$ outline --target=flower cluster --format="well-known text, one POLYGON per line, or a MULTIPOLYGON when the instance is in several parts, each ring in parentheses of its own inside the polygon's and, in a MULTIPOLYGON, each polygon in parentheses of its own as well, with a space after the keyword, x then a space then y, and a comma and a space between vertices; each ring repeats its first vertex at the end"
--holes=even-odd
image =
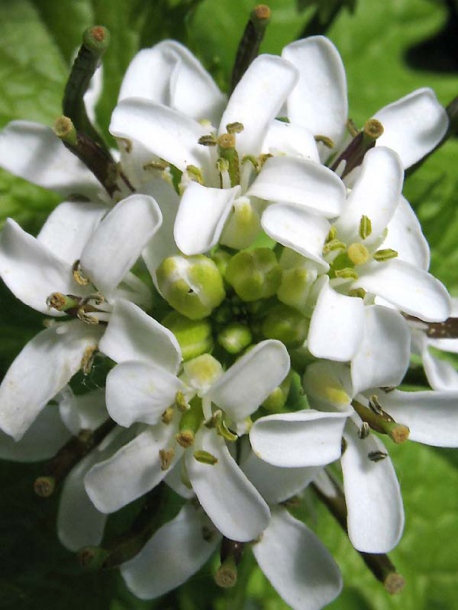
MULTIPOLYGON (((115 553, 100 547, 107 515, 145 496, 143 523, 133 528, 136 551, 117 560, 128 587, 141 599, 155 598, 188 580, 220 546, 222 561, 215 578, 222 587, 234 584, 239 559, 250 547, 260 567, 292 609, 319 609, 334 599, 341 589, 341 575, 330 554, 305 524, 290 514, 288 501, 310 485, 328 505, 343 497, 349 538, 358 552, 385 554, 399 542, 405 521, 397 476, 380 434, 397 443, 411 440, 438 446, 458 447, 457 374, 431 356, 428 346, 457 351, 449 330, 453 303, 444 286, 428 272, 429 249, 414 212, 402 193, 405 170, 422 159, 441 141, 448 127, 447 115, 430 89, 421 89, 376 112, 359 131, 348 119, 345 71, 337 49, 320 35, 288 44, 280 56, 260 55, 242 69, 227 100, 195 57, 183 45, 169 40, 138 53, 127 70, 109 128, 120 149, 111 152, 90 123, 78 87, 67 88, 63 116, 51 128, 23 121, 11 122, 0 134, 0 166, 19 176, 65 196, 35 238, 9 218, 0 236, 0 276, 17 298, 46 316, 46 328, 28 343, 13 362, 0 387, 0 456, 23 461, 52 459, 34 488, 43 496, 63 484, 57 530, 63 543, 87 561, 113 566, 115 553), (410 393, 398 389, 408 371, 412 352, 420 354, 432 389, 410 393), (83 395, 70 386, 76 373, 89 374, 95 361, 106 370, 106 384, 83 395), (173 517, 159 515, 160 500, 172 490, 180 499, 181 510, 173 517)), ((102 27, 89 29, 81 53, 99 60, 108 36, 102 27)))

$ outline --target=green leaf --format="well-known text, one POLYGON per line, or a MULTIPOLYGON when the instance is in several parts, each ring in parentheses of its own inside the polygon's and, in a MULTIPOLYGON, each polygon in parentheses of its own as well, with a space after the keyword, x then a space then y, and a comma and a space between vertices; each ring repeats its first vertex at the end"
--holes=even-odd
POLYGON ((2 85, 2 94, 0 98, 0 127, 14 119, 25 119, 50 124, 60 112, 60 102, 67 73, 67 66, 54 40, 41 20, 37 11, 28 0, 16 0, 12 2, 2 2, 0 6, 0 81, 2 85))
POLYGON ((81 43, 82 32, 90 25, 95 24, 93 20, 93 12, 90 0, 80 0, 53 2, 49 2, 49 0, 31 0, 43 24, 59 49, 65 61, 70 65, 74 59, 76 53, 81 43))

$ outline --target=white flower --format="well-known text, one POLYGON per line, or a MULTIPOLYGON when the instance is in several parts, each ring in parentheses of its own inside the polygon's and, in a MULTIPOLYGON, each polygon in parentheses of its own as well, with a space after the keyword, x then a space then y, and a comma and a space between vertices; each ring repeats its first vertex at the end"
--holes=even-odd
MULTIPOLYGON (((240 462, 241 468, 271 507, 271 514, 268 525, 257 540, 241 546, 245 554, 251 549, 260 567, 279 594, 294 610, 317 610, 323 607, 338 595, 342 586, 340 572, 332 558, 314 534, 302 523, 291 516, 279 503, 300 492, 317 474, 320 468, 278 468, 258 459, 245 442, 242 446, 240 462)), ((183 507, 178 516, 159 529, 136 557, 121 566, 121 572, 129 588, 134 594, 143 599, 155 598, 178 586, 192 576, 206 561, 221 540, 220 532, 214 531, 203 510, 190 501, 183 507), (160 568, 156 560, 158 551, 162 554, 160 568)))
POLYGON ((237 427, 258 407, 287 374, 289 367, 289 358, 283 345, 275 341, 266 341, 255 347, 224 373, 211 356, 202 356, 185 364, 182 378, 177 377, 180 363, 180 352, 173 334, 132 304, 119 301, 115 306, 112 317, 100 346, 101 350, 119 363, 110 373, 107 380, 107 404, 111 417, 125 426, 142 421, 150 426, 106 462, 96 466, 86 477, 87 490, 95 505, 104 512, 111 512, 140 496, 159 483, 183 454, 189 480, 202 505, 220 531, 232 539, 248 540, 257 536, 267 524, 269 512, 266 504, 235 462, 226 445, 224 435, 235 440, 236 436, 225 429, 224 416, 227 425, 237 427), (168 415, 163 415, 176 400, 177 393, 183 394, 192 406, 181 415, 177 407, 168 415), (195 417, 195 422, 184 427, 190 416, 195 417), (194 426, 192 438, 184 435, 194 426), (212 403, 224 413, 212 410, 212 403), (243 520, 236 516, 242 512, 243 520))
POLYGON ((150 301, 149 291, 144 284, 129 272, 144 247, 161 225, 161 213, 154 199, 145 195, 133 195, 121 202, 102 219, 107 209, 102 204, 67 202, 62 204, 51 214, 37 238, 25 233, 13 220, 8 220, 0 236, 0 275, 15 296, 31 307, 44 314, 59 317, 73 312, 74 320, 50 325, 27 344, 8 370, 0 388, 0 427, 19 440, 40 411, 55 394, 63 388, 77 371, 88 367, 105 327, 97 322, 108 320, 113 302, 120 297, 128 298, 147 306, 150 301), (80 260, 80 264, 87 281, 84 285, 76 280, 73 266, 76 260, 80 260), (55 301, 68 300, 70 304, 61 306, 55 301))
POLYGON ((351 541, 358 550, 366 552, 386 552, 396 545, 401 535, 404 521, 401 496, 393 466, 381 441, 372 434, 366 437, 362 429, 363 421, 375 421, 374 426, 378 425, 397 442, 403 442, 406 438, 431 445, 454 447, 458 446, 456 392, 402 392, 389 389, 399 385, 409 365, 410 339, 407 323, 396 311, 374 305, 365 309, 366 319, 363 342, 350 367, 343 364, 322 361, 309 365, 304 376, 304 387, 310 402, 316 409, 347 410, 350 403, 357 409, 348 419, 344 434, 346 447, 341 459, 348 512, 348 530, 351 541))
MULTIPOLYGON (((289 96, 287 102, 287 116, 292 123, 301 125, 309 130, 316 136, 321 135, 331 139, 335 147, 331 150, 323 147, 322 154, 324 160, 342 147, 348 115, 347 90, 345 71, 340 55, 334 45, 326 37, 316 36, 301 40, 288 45, 283 49, 282 56, 299 70, 299 81, 289 96)), ((427 88, 417 90, 376 112, 373 117, 382 123, 384 130, 383 134, 377 141, 377 146, 385 146, 391 148, 399 154, 404 170, 424 157, 440 142, 448 127, 448 119, 445 110, 438 102, 433 91, 427 88)))
MULTIPOLYGON (((144 98, 123 98, 113 113, 110 130, 116 137, 129 142, 125 156, 131 155, 130 165, 140 165, 162 158, 183 173, 182 187, 186 187, 180 203, 174 230, 175 240, 180 250, 187 255, 203 253, 219 242, 239 249, 251 243, 259 231, 259 215, 265 203, 261 205, 257 199, 292 202, 328 217, 338 216, 345 194, 345 188, 332 171, 318 164, 318 157, 313 137, 303 129, 304 143, 300 151, 294 150, 294 156, 284 156, 268 159, 255 180, 262 161, 262 154, 292 154, 287 143, 299 138, 296 130, 275 120, 284 102, 294 86, 297 78, 296 70, 287 62, 275 56, 262 55, 253 62, 234 91, 219 122, 219 127, 212 126, 208 121, 199 122, 186 114, 144 98), (272 180, 272 175, 282 173, 282 181, 272 180), (286 146, 279 149, 280 139, 286 146)), ((196 93, 189 86, 188 96, 196 93)))
POLYGON ((364 302, 371 303, 376 296, 389 306, 427 321, 440 321, 449 317, 450 299, 444 286, 428 272, 429 250, 415 214, 402 196, 403 171, 398 155, 386 147, 378 147, 367 152, 342 212, 331 227, 324 221, 294 206, 275 204, 265 211, 262 218, 263 228, 271 237, 314 263, 316 270, 315 275, 308 275, 308 286, 304 301, 299 305, 306 311, 312 311, 307 346, 315 357, 343 361, 351 360, 360 345, 364 312, 364 302), (365 301, 355 297, 362 288, 365 301))
MULTIPOLYGON (((335 562, 314 534, 302 523, 294 518, 283 507, 275 507, 272 511, 270 520, 260 539, 252 545, 252 550, 261 569, 284 600, 294 610, 318 610, 333 600, 341 591, 341 577, 335 562)), ((150 599, 158 597, 178 586, 190 578, 210 557, 220 540, 220 534, 211 531, 205 521, 205 515, 191 504, 187 502, 176 517, 158 530, 136 557, 121 566, 121 573, 131 591, 140 599, 150 599), (202 535, 202 528, 206 526, 206 537, 202 535), (162 561, 156 561, 159 554, 162 561)))

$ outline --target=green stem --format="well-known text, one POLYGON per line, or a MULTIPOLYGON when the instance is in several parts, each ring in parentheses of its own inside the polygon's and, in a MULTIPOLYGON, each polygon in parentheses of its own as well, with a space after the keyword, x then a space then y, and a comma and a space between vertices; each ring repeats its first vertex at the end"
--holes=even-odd
POLYGON ((84 96, 90 85, 91 79, 99 65, 102 57, 109 45, 110 37, 108 30, 102 26, 95 26, 87 29, 83 35, 83 41, 73 65, 64 93, 63 104, 63 114, 72 120, 77 132, 85 135, 95 142, 109 154, 108 149, 103 140, 93 126, 88 118, 84 101, 84 96))

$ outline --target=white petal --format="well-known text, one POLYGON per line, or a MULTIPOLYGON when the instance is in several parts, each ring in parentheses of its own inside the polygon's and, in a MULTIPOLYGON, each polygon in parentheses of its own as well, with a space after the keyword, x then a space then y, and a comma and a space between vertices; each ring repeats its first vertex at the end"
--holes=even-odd
POLYGON ((296 156, 302 157, 319 163, 320 161, 316 142, 312 133, 308 129, 297 124, 289 123, 282 121, 274 120, 269 127, 268 131, 263 143, 262 152, 266 154, 296 156))
POLYGON ((146 100, 129 98, 124 100, 118 104, 111 117, 110 132, 116 137, 137 141, 154 155, 170 163, 183 171, 190 165, 207 167, 209 163, 209 151, 207 147, 198 144, 199 138, 209 133, 209 129, 183 114, 165 107, 153 103, 146 100))
POLYGON ((330 137, 337 145, 343 137, 348 116, 347 91, 345 71, 341 58, 336 48, 327 38, 320 36, 314 36, 288 45, 283 49, 282 56, 293 64, 298 70, 300 75, 298 83, 288 98, 287 106, 289 119, 310 129, 314 135, 322 135, 330 137))
MULTIPOLYGON (((86 491, 96 508, 103 513, 112 513, 145 494, 162 481, 168 471, 161 469, 159 450, 170 448, 176 427, 160 423, 147 429, 125 445, 110 458, 97 464, 89 470, 85 478, 86 491)), ((173 464, 181 455, 182 451, 177 444, 173 464)))
POLYGON ((410 431, 409 439, 429 445, 441 447, 458 447, 458 390, 452 391, 434 391, 406 392, 394 391, 382 396, 383 407, 396 421, 409 427, 410 431))
POLYGON ((0 236, 0 275, 13 294, 27 305, 44 314, 51 315, 65 315, 61 313, 50 309, 47 304, 47 299, 53 292, 60 292, 64 294, 82 294, 81 287, 74 282, 71 265, 61 259, 35 238, 21 229, 15 221, 8 218, 0 236))
POLYGON ((247 196, 255 196, 268 201, 276 201, 296 204, 328 218, 339 216, 346 197, 346 190, 344 184, 336 174, 327 168, 315 162, 299 158, 281 156, 268 158, 260 173, 249 189, 247 196))
POLYGON ((208 119, 213 124, 217 124, 221 115, 225 99, 213 80, 200 63, 184 45, 172 40, 165 40, 151 48, 140 51, 131 62, 124 77, 118 101, 130 97, 141 97, 170 107, 184 113, 197 121, 208 119))
POLYGON ((323 271, 327 271, 329 266, 322 257, 322 250, 330 229, 330 224, 326 219, 296 205, 278 203, 270 206, 263 212, 261 223, 265 232, 277 242, 294 250, 305 257, 318 263, 323 271))
POLYGON ((347 364, 325 360, 321 360, 307 365, 303 378, 303 386, 306 393, 310 405, 314 408, 326 411, 345 410, 350 406, 352 395, 352 387, 350 375, 350 369, 347 364))
POLYGON ((458 372, 451 362, 446 361, 436 357, 431 354, 428 348, 428 342, 425 337, 425 343, 424 348, 421 354, 424 369, 429 383, 432 388, 436 390, 458 390, 458 372))
POLYGON ((290 362, 288 352, 281 342, 274 340, 267 340, 258 344, 241 358, 212 385, 206 395, 217 405, 225 411, 236 421, 241 421, 253 413, 276 387, 280 384, 289 372, 290 362))
POLYGON ((364 390, 376 387, 384 387, 397 386, 401 383, 410 363, 410 332, 406 321, 402 315, 396 311, 385 307, 375 305, 366 307, 365 310, 364 335, 359 349, 352 361, 351 368, 353 391, 354 396, 364 390))
POLYGON ((160 207, 163 219, 162 225, 159 231, 155 234, 154 239, 147 243, 142 253, 142 256, 154 282, 156 269, 164 259, 178 253, 178 249, 173 236, 174 226, 180 200, 180 198, 171 185, 162 179, 151 181, 144 186, 145 191, 156 199, 160 207))
POLYGON ((105 404, 105 388, 99 388, 81 395, 75 395, 70 387, 66 387, 56 396, 59 406, 59 412, 62 420, 73 435, 77 435, 81 430, 94 430, 102 424, 108 418, 108 414, 105 404))
POLYGON ((109 372, 106 382, 106 401, 108 411, 112 419, 122 426, 127 427, 136 422, 141 422, 154 425, 159 422, 162 414, 174 402, 176 393, 185 387, 177 377, 161 367, 157 367, 139 362, 122 362, 109 372))
POLYGON ((342 580, 339 569, 332 557, 319 540, 304 524, 294 518, 283 508, 279 507, 272 512, 272 517, 269 525, 258 542, 254 544, 252 550, 261 569, 285 602, 294 610, 320 610, 338 596, 342 587, 342 580))
POLYGON ((185 462, 182 460, 177 462, 173 468, 169 469, 164 481, 175 493, 186 499, 190 499, 195 498, 195 493, 189 486, 189 481, 187 481, 187 475, 185 472, 185 462))
POLYGON ((345 437, 348 445, 342 456, 341 461, 344 477, 344 489, 348 512, 347 524, 350 540, 357 550, 370 553, 385 553, 390 551, 398 542, 402 534, 404 523, 404 515, 399 485, 393 465, 389 457, 375 462, 368 458, 369 453, 380 451, 386 453, 386 449, 379 439, 372 434, 365 439, 360 439, 352 422, 349 423, 345 437))
POLYGON ((312 315, 307 342, 310 351, 315 357, 345 362, 351 360, 355 355, 360 346, 363 335, 364 303, 360 298, 351 297, 337 293, 332 287, 326 284, 322 288, 312 315))
POLYGON ((74 467, 65 480, 60 499, 57 521, 57 528, 60 541, 68 549, 75 552, 84 546, 100 545, 107 517, 96 509, 88 496, 84 486, 84 476, 98 458, 98 452, 92 452, 74 467))
POLYGON ((192 451, 188 451, 186 455, 186 462, 189 479, 200 503, 216 527, 223 535, 232 540, 247 541, 254 539, 263 531, 269 522, 270 514, 269 508, 259 493, 245 475, 230 454, 223 438, 219 436, 212 430, 202 430, 196 440, 195 447, 208 452, 218 459, 217 463, 212 465, 199 462, 194 458, 192 451))
POLYGON ((360 241, 359 232, 359 227, 362 216, 368 217, 371 222, 372 233, 363 242, 369 246, 379 239, 393 215, 400 199, 404 177, 403 167, 397 154, 393 151, 384 147, 376 147, 366 153, 359 175, 347 200, 341 215, 335 224, 339 238, 346 243, 350 243, 355 240, 360 241))
POLYGON ((84 356, 91 350, 95 350, 101 331, 98 327, 89 326, 79 321, 72 321, 60 326, 52 327, 40 332, 27 344, 13 362, 6 374, 0 387, 0 427, 17 440, 21 438, 43 408, 68 382, 81 367, 84 356))
POLYGON ((306 467, 284 468, 274 466, 258 458, 254 453, 250 451, 248 458, 241 463, 242 470, 266 501, 270 505, 281 503, 302 491, 317 475, 321 467, 306 467))
POLYGON ((175 222, 174 235, 177 246, 186 255, 202 254, 217 244, 226 221, 230 213, 234 201, 241 191, 239 186, 229 189, 208 188, 195 182, 191 182, 182 197, 175 222))
POLYGON ((50 405, 42 410, 19 442, 17 442, 10 436, 0 431, 0 459, 18 462, 33 462, 45 460, 54 456, 57 452, 71 436, 60 417, 59 411, 54 405, 50 405))
POLYGON ((396 306, 403 312, 413 315, 425 321, 444 321, 450 315, 450 298, 444 285, 427 272, 401 260, 393 259, 381 263, 373 262, 367 265, 360 275, 358 280, 354 283, 354 287, 362 287, 367 291, 381 297, 396 306))
POLYGON ((178 371, 181 360, 181 352, 177 341, 173 333, 143 311, 137 306, 127 301, 119 300, 115 303, 109 323, 99 346, 99 350, 116 362, 122 362, 130 360, 137 360, 161 367, 174 374, 178 371))
POLYGON ((113 291, 140 256, 144 247, 160 227, 162 222, 162 217, 159 207, 154 199, 146 195, 135 194, 119 202, 108 214, 93 233, 81 255, 81 266, 87 276, 91 281, 104 296, 109 297, 113 291))
POLYGON ((401 196, 398 203, 396 210, 391 220, 387 226, 388 233, 383 243, 383 248, 391 248, 398 252, 398 259, 409 263, 427 271, 430 263, 430 252, 428 242, 423 234, 421 225, 415 213, 410 204, 405 198, 401 196))
POLYGON ((64 202, 56 207, 54 211, 50 214, 37 237, 37 241, 46 246, 52 253, 68 263, 72 264, 80 258, 82 250, 95 229, 108 209, 106 205, 93 203, 79 202, 64 202))
POLYGON ((384 128, 384 134, 378 139, 377 144, 394 149, 400 156, 405 169, 409 167, 421 159, 437 145, 445 134, 448 127, 448 119, 445 109, 439 104, 433 91, 427 87, 415 91, 378 111, 373 117, 380 121, 384 128))
POLYGON ((341 440, 346 419, 352 410, 348 409, 342 412, 322 412, 309 409, 297 412, 273 415, 260 418, 254 423, 250 433, 250 439, 253 450, 258 457, 273 465, 286 468, 317 466, 325 465, 338 459, 341 454, 341 440))
POLYGON ((12 121, 0 134, 0 166, 10 172, 30 182, 65 195, 73 194, 86 196, 91 199, 98 198, 104 198, 103 188, 94 176, 73 153, 68 150, 50 128, 40 124, 24 121, 12 121))
POLYGON ((220 538, 215 531, 210 540, 203 538, 202 530, 204 526, 208 529, 207 520, 203 516, 201 510, 195 508, 191 503, 186 503, 176 517, 161 527, 135 557, 121 566, 121 573, 129 589, 140 599, 152 599, 158 597, 184 583, 208 560, 220 538))
POLYGON ((291 64, 276 56, 263 54, 257 57, 248 68, 229 99, 227 107, 222 117, 218 133, 225 133, 227 125, 236 122, 242 123, 244 130, 237 137, 237 149, 240 157, 247 154, 256 155, 260 153, 265 135, 272 120, 276 117, 288 95, 297 81, 297 71, 291 64))

